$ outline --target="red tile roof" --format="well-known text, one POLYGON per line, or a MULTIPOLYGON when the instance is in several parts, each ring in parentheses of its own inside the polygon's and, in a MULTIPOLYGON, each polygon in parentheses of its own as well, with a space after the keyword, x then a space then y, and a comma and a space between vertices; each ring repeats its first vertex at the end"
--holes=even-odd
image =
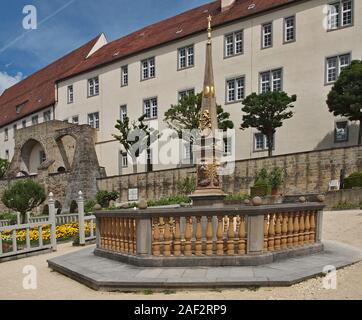
POLYGON ((211 14, 213 18, 213 26, 216 27, 232 21, 244 18, 302 0, 236 0, 230 9, 221 12, 221 0, 217 0, 173 17, 151 25, 112 42, 102 47, 86 59, 87 55, 98 39, 98 37, 73 52, 27 78, 5 91, 0 98, 0 127, 25 116, 55 103, 55 82, 116 61, 151 48, 201 32, 206 30, 206 17, 211 14), (28 101, 20 114, 16 114, 16 106, 26 101, 28 101))
POLYGON ((207 26, 206 17, 211 14, 213 17, 213 27, 217 27, 226 23, 279 7, 288 4, 296 2, 301 0, 236 0, 229 10, 221 11, 221 0, 218 0, 213 2, 188 11, 144 28, 112 42, 106 45, 92 55, 67 73, 61 80, 104 65, 117 61, 126 57, 163 44, 205 31, 207 26), (254 7, 250 8, 253 3, 254 7))
POLYGON ((55 82, 70 70, 72 69, 85 59, 98 40, 100 36, 97 36, 86 44, 56 61, 4 91, 0 98, 0 128, 23 117, 52 105, 55 103, 55 82), (16 113, 16 106, 24 104, 19 114, 16 113))

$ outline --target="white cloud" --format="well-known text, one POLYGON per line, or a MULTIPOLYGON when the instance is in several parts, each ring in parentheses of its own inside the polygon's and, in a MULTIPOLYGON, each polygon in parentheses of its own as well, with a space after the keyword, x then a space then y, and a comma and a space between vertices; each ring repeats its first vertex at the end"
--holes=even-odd
POLYGON ((12 76, 6 73, 7 72, 1 72, 0 70, 0 95, 8 88, 12 86, 23 79, 23 74, 20 72, 19 72, 14 76, 12 76))

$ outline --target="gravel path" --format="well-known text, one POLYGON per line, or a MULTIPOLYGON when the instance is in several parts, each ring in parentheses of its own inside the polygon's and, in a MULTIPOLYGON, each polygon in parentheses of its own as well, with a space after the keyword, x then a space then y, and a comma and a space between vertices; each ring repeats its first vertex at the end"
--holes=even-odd
MULTIPOLYGON (((196 299, 310 299, 362 299, 362 262, 338 271, 338 288, 334 290, 327 290, 323 288, 321 278, 309 280, 303 283, 286 288, 265 288, 237 289, 218 291, 182 291, 157 293, 145 295, 151 292, 127 293, 116 293, 96 292, 74 281, 48 269, 46 260, 67 253, 79 250, 79 248, 73 248, 69 243, 58 246, 57 252, 0 264, 0 299, 129 299, 185 299, 189 300, 196 299), (28 265, 35 266, 37 270, 38 290, 23 290, 23 268, 28 265)), ((325 213, 324 224, 324 239, 340 241, 362 249, 362 211, 337 211, 325 213)))

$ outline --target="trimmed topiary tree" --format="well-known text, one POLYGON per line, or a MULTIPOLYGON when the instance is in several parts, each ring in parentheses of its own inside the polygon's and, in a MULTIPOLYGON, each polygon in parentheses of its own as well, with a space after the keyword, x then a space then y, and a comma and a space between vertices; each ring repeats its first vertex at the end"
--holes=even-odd
POLYGON ((357 172, 353 173, 348 177, 344 180, 344 189, 349 189, 362 187, 362 172, 357 172))
POLYGON ((14 184, 4 191, 1 200, 6 207, 17 212, 21 213, 21 222, 24 223, 26 222, 26 213, 31 211, 39 206, 46 200, 46 196, 44 187, 38 183, 29 179, 24 181, 19 181, 14 184))

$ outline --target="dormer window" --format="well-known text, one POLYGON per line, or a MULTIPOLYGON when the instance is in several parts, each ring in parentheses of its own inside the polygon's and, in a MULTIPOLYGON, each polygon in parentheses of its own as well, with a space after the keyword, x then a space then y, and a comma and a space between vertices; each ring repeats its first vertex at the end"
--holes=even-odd
POLYGON ((26 103, 23 103, 17 106, 16 107, 16 113, 19 114, 20 114, 20 113, 22 110, 25 104, 26 103))

